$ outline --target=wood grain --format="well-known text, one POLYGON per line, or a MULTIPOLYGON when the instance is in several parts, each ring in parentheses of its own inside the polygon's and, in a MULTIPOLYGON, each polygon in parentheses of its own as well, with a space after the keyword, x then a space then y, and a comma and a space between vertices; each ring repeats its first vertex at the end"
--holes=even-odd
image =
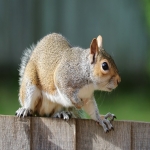
POLYGON ((31 137, 30 123, 30 118, 24 118, 26 119, 20 118, 19 118, 11 116, 0 116, 0 150, 26 150, 30 149, 30 141, 31 137))
POLYGON ((39 117, 23 118, 18 118, 14 116, 4 116, 0 115, 0 150, 59 150, 150 150, 150 123, 138 122, 122 121, 118 121, 112 122, 115 130, 108 133, 104 133, 102 127, 92 120, 72 119, 65 121, 60 119, 44 118, 39 117))
POLYGON ((117 150, 121 149, 125 150, 129 150, 131 146, 131 138, 130 140, 131 135, 130 130, 131 132, 131 123, 127 123, 123 121, 121 122, 116 121, 113 123, 114 129, 115 127, 114 131, 110 131, 109 133, 105 133, 100 125, 98 125, 95 121, 91 120, 77 120, 77 150, 84 150, 82 149, 91 150, 115 150, 113 149, 117 150))
POLYGON ((132 132, 131 130, 132 136, 132 150, 150 150, 150 123, 146 123, 142 122, 144 123, 140 122, 142 123, 138 122, 139 123, 135 122, 132 122, 132 132))
POLYGON ((75 145, 76 141, 76 124, 75 120, 71 120, 67 121, 59 119, 43 118, 32 118, 32 149, 35 150, 74 150, 76 149, 75 145))

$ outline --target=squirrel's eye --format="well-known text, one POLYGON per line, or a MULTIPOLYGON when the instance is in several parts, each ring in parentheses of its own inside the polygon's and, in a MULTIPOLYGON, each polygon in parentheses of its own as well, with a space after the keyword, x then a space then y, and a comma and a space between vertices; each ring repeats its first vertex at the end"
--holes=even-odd
POLYGON ((105 70, 105 71, 109 69, 107 62, 103 62, 102 65, 103 70, 105 70))

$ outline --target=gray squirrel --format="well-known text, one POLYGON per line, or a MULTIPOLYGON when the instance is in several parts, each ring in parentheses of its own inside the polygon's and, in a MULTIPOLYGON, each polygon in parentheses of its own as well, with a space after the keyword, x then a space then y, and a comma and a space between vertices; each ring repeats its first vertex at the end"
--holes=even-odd
POLYGON ((88 49, 83 49, 79 47, 72 47, 66 39, 62 35, 55 33, 53 33, 46 36, 35 46, 33 46, 25 51, 20 67, 20 78, 19 82, 20 86, 19 95, 19 99, 21 106, 16 112, 16 115, 19 117, 31 116, 36 114, 40 116, 47 116, 68 119, 72 116, 76 118, 80 117, 80 110, 84 110, 91 118, 99 123, 103 128, 106 133, 113 128, 111 121, 115 118, 115 114, 108 113, 104 116, 101 116, 99 113, 96 102, 94 98, 94 90, 106 91, 110 92, 117 87, 121 80, 116 66, 114 61, 110 55, 102 48, 102 38, 100 35, 96 38, 93 39, 88 49))

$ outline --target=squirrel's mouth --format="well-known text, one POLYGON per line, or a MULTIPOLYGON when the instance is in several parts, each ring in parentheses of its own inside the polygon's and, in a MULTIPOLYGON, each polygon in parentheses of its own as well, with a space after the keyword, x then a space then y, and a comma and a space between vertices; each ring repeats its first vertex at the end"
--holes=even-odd
POLYGON ((114 89, 112 88, 107 88, 109 93, 110 92, 114 89))

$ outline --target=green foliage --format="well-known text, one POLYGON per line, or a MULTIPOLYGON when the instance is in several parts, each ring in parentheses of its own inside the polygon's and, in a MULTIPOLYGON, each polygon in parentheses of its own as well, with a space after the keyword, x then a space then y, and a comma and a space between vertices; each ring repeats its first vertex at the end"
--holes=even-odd
POLYGON ((19 108, 18 95, 18 87, 17 82, 18 84, 17 80, 8 79, 4 80, 6 79, 2 80, 0 80, 0 114, 10 115, 14 115, 16 110, 19 108))
POLYGON ((142 0, 143 4, 144 4, 144 8, 145 16, 147 23, 149 31, 149 35, 150 33, 150 0, 142 0))
MULTIPOLYGON (((150 37, 150 0, 143 0, 141 1, 143 4, 144 8, 144 12, 147 25, 149 34, 150 37)), ((150 76, 150 58, 147 63, 147 68, 149 76, 150 76)), ((150 51, 149 49, 148 52, 148 59, 150 56, 150 51)), ((150 50, 150 45, 149 44, 149 48, 150 50)))
POLYGON ((95 97, 96 97, 99 109, 101 114, 105 114, 108 112, 114 113, 117 117, 117 120, 130 120, 143 121, 150 122, 150 118, 149 116, 150 112, 149 105, 149 93, 148 88, 142 87, 139 88, 133 87, 129 89, 125 88, 121 89, 122 90, 117 89, 111 93, 110 94, 102 92, 97 92, 95 93, 95 97))

